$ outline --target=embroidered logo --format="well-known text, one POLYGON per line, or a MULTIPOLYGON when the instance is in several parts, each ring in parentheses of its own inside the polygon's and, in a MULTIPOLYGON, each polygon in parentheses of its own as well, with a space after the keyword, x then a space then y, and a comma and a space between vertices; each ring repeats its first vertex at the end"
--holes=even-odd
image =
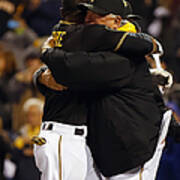
POLYGON ((126 1, 127 0, 122 0, 122 1, 124 5, 124 7, 127 7, 128 5, 126 1))

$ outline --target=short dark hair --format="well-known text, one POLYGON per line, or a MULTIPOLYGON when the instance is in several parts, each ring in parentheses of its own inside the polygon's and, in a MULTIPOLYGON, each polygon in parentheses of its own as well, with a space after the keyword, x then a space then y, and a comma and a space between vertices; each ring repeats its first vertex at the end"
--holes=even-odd
POLYGON ((80 24, 84 23, 84 20, 86 15, 86 11, 84 10, 79 9, 77 5, 81 2, 87 2, 87 0, 63 0, 62 2, 62 6, 60 10, 61 10, 61 15, 64 20, 77 23, 80 24))

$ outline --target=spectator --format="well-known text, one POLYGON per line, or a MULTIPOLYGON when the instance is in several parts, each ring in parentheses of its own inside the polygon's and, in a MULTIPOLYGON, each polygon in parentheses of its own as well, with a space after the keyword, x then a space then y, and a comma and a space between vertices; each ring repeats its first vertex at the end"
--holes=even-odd
POLYGON ((10 1, 6 0, 8 1, 0 1, 0 28, 1 26, 0 31, 0 38, 7 30, 7 23, 8 21, 12 16, 15 11, 16 6, 15 5, 12 1, 8 0, 10 1))
POLYGON ((153 12, 157 4, 157 0, 130 0, 130 4, 131 3, 133 8, 133 12, 134 14, 138 14, 142 16, 143 18, 144 19, 140 22, 141 28, 142 26, 143 31, 146 31, 149 24, 150 24, 154 17, 153 14, 153 12))
POLYGON ((0 130, 0 142, 1 146, 0 151, 0 179, 3 180, 4 180, 4 177, 3 173, 4 169, 4 161, 7 154, 7 153, 11 153, 12 148, 11 148, 10 144, 10 140, 8 136, 8 133, 5 131, 1 129, 0 130))
POLYGON ((31 53, 26 57, 25 62, 26 69, 15 74, 15 76, 11 79, 9 83, 9 88, 11 89, 10 96, 13 103, 14 101, 15 105, 13 107, 13 129, 17 129, 16 130, 23 124, 23 120, 22 107, 24 103, 28 98, 33 97, 38 97, 42 99, 42 95, 39 92, 34 86, 32 80, 33 74, 42 64, 39 58, 38 54, 32 53, 31 53))
POLYGON ((24 103, 23 107, 23 111, 25 112, 26 117, 26 121, 25 125, 21 128, 20 132, 23 137, 26 137, 31 138, 35 135, 38 135, 40 128, 42 118, 43 110, 43 101, 37 98, 30 98, 24 103))
POLYGON ((16 139, 14 143, 15 145, 18 149, 22 149, 25 145, 26 144, 31 144, 31 138, 36 135, 38 135, 40 129, 41 119, 42 121, 43 107, 43 101, 37 98, 30 98, 26 100, 23 106, 23 111, 25 114, 25 123, 21 128, 19 132, 20 134, 21 135, 17 138, 16 139))
POLYGON ((155 19, 154 20, 149 26, 148 28, 148 32, 153 35, 153 36, 157 38, 161 36, 162 32, 162 31, 166 30, 164 28, 166 27, 165 20, 166 22, 168 18, 168 21, 171 13, 169 12, 171 11, 166 8, 162 6, 160 6, 156 8, 154 12, 155 19))
POLYGON ((33 154, 33 146, 31 142, 31 138, 39 133, 42 116, 43 110, 43 101, 37 98, 28 98, 23 105, 23 111, 25 114, 25 123, 20 130, 20 136, 17 137, 14 143, 15 148, 19 149, 14 151, 12 155, 12 159, 17 165, 17 170, 15 175, 14 180, 39 180, 40 176, 39 172, 36 167, 35 164, 33 154))
POLYGON ((1 117, 3 121, 3 125, 5 129, 10 129, 11 127, 11 121, 12 105, 9 97, 10 93, 9 85, 9 81, 15 73, 17 71, 16 64, 16 60, 13 53, 9 51, 5 52, 0 52, 0 109, 1 109, 0 113, 0 117, 1 117))
POLYGON ((28 5, 25 10, 23 15, 29 27, 33 29, 39 36, 46 36, 51 34, 52 28, 58 21, 60 18, 60 14, 59 9, 60 5, 60 1, 54 0, 49 0, 45 1, 41 0, 30 0, 28 5))
POLYGON ((174 16, 174 20, 171 22, 173 22, 172 24, 173 40, 172 38, 173 43, 172 48, 172 53, 171 57, 173 57, 173 61, 170 62, 171 69, 174 71, 175 81, 179 83, 180 83, 180 70, 179 72, 180 64, 180 5, 179 8, 177 12, 177 15, 174 16))
MULTIPOLYGON (((34 41, 38 38, 36 33, 28 27, 26 23, 22 17, 22 13, 24 10, 24 5, 22 4, 17 7, 17 10, 13 17, 8 21, 8 25, 9 31, 4 34, 1 40, 1 42, 7 49, 11 49, 15 54, 17 60, 18 60, 17 62, 19 69, 23 69, 24 68, 23 61, 24 57, 28 54, 26 53, 30 51, 29 50, 33 48, 34 41)), ((35 47, 34 48, 35 50, 35 47)))
POLYGON ((42 64, 39 58, 39 55, 35 53, 32 53, 28 54, 25 60, 25 70, 19 72, 15 74, 13 78, 10 81, 10 86, 11 92, 10 97, 11 95, 11 100, 14 102, 19 102, 21 99, 26 90, 30 90, 32 94, 32 96, 36 96, 37 92, 38 93, 34 87, 32 81, 33 74, 42 64))
POLYGON ((173 40, 172 42, 173 35, 172 28, 170 28, 171 26, 171 18, 172 18, 170 10, 164 6, 159 6, 155 9, 154 14, 155 18, 151 24, 150 24, 148 28, 148 32, 158 39, 159 39, 163 46, 164 52, 163 60, 167 64, 168 68, 171 62, 169 61, 173 61, 172 56, 172 50, 173 40))

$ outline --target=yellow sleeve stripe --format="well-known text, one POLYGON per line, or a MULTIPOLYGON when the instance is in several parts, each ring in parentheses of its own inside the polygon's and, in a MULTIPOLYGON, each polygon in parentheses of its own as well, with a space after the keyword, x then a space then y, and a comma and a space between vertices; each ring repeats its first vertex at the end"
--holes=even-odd
POLYGON ((115 51, 119 50, 123 43, 129 33, 127 31, 122 37, 118 43, 115 49, 113 50, 115 51))

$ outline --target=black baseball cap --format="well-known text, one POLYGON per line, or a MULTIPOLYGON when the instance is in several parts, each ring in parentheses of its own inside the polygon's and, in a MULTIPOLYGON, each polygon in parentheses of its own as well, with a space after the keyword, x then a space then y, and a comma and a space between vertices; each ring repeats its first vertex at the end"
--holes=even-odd
POLYGON ((90 0, 89 2, 85 3, 79 3, 78 6, 79 8, 87 10, 87 9, 96 13, 102 15, 112 14, 119 15, 123 18, 127 18, 128 16, 134 19, 139 19, 140 17, 140 16, 132 14, 132 7, 130 3, 125 0, 90 0))
POLYGON ((73 11, 77 9, 77 7, 76 0, 62 0, 61 3, 61 9, 60 7, 61 11, 63 9, 66 11, 73 11))

